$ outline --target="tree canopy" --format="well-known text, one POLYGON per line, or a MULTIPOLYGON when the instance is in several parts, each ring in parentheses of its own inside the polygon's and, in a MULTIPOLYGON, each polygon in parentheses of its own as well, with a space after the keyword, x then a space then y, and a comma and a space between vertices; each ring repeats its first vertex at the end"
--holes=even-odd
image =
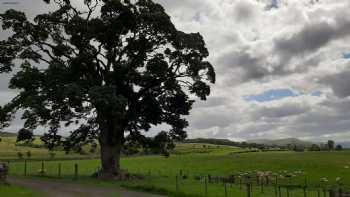
POLYGON ((33 137, 34 136, 32 131, 23 128, 19 130, 18 133, 16 142, 21 142, 23 141, 27 143, 31 143, 34 140, 33 137))
MULTIPOLYGON (((33 21, 28 20, 25 13, 11 9, 0 15, 3 30, 11 30, 12 34, 8 39, 0 41, 0 74, 16 71, 10 82, 9 88, 19 90, 19 94, 6 105, 0 108, 0 128, 6 127, 19 109, 25 110, 22 117, 25 121, 24 128, 33 130, 41 126, 50 126, 46 136, 49 143, 62 144, 69 148, 86 141, 98 139, 101 145, 102 163, 103 170, 115 173, 115 169, 111 169, 110 165, 104 165, 104 161, 113 160, 113 154, 118 154, 127 134, 131 140, 146 142, 144 134, 154 126, 165 124, 170 125, 170 130, 162 132, 154 139, 165 148, 174 140, 183 140, 186 136, 185 128, 189 125, 184 116, 189 114, 194 102, 194 95, 205 101, 210 92, 210 83, 215 83, 215 72, 213 67, 206 59, 209 54, 202 36, 198 33, 187 33, 177 30, 162 6, 150 0, 85 0, 82 7, 76 8, 67 0, 56 0, 52 2, 58 7, 55 11, 37 15, 33 21), (75 124, 77 129, 72 130, 69 138, 61 138, 58 133, 62 127, 67 127, 75 124)), ((118 169, 119 161, 117 155, 116 163, 118 169)))

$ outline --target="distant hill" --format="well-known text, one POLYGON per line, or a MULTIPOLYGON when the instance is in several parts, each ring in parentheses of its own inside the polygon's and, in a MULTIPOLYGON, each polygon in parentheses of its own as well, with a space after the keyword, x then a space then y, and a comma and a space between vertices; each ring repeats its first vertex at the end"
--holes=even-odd
MULTIPOLYGON (((288 144, 292 145, 308 147, 315 143, 314 142, 305 141, 295 138, 284 138, 286 139, 281 139, 273 140, 263 139, 251 140, 247 141, 247 143, 251 143, 262 144, 270 146, 287 146, 288 144)), ((316 144, 320 144, 318 143, 316 143, 316 144)))
POLYGON ((350 142, 341 142, 337 143, 336 141, 336 144, 340 144, 345 148, 350 148, 350 142))
POLYGON ((184 143, 198 143, 207 144, 220 145, 233 146, 237 146, 241 143, 237 142, 234 142, 227 139, 222 139, 206 138, 198 138, 194 139, 186 139, 184 143))
POLYGON ((16 133, 2 132, 0 132, 0 137, 15 137, 18 135, 16 133))
POLYGON ((255 143, 239 142, 232 141, 227 139, 223 139, 205 138, 198 138, 194 139, 188 139, 183 142, 185 143, 189 143, 206 144, 221 145, 237 147, 244 148, 256 148, 261 149, 265 147, 266 145, 259 144, 255 143))

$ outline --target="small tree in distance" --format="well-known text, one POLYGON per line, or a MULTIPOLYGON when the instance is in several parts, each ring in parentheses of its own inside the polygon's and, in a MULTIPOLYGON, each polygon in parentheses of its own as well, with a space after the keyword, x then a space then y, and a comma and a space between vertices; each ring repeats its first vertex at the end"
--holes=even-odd
POLYGON ((28 159, 32 158, 31 157, 31 151, 29 149, 26 153, 28 159))
POLYGON ((339 144, 338 144, 335 149, 337 151, 342 151, 343 150, 343 146, 339 144))
POLYGON ((335 142, 332 140, 328 140, 327 144, 328 148, 328 150, 334 150, 335 146, 334 148, 335 145, 335 142))
POLYGON ((9 10, 0 15, 3 30, 12 30, 13 34, 6 40, 0 41, 0 73, 11 72, 15 62, 22 62, 19 70, 10 81, 10 88, 21 91, 10 103, 0 108, 0 128, 8 126, 15 112, 20 109, 24 109, 25 128, 33 130, 39 126, 49 126, 49 131, 43 138, 52 149, 54 145, 62 144, 68 149, 84 142, 98 139, 100 145, 102 169, 98 176, 105 178, 114 178, 120 174, 120 155, 125 139, 125 134, 131 135, 133 140, 151 144, 159 149, 161 153, 168 154, 165 149, 173 147, 169 141, 186 139, 185 129, 189 124, 184 118, 190 111, 194 102, 188 95, 192 94, 205 101, 210 92, 210 83, 215 83, 215 74, 213 66, 206 59, 209 54, 202 36, 198 33, 185 33, 176 29, 162 6, 150 0, 85 0, 80 8, 73 7, 69 0, 52 2, 57 5, 57 10, 36 16, 33 22, 27 19, 24 13, 14 10, 9 10), (163 132, 151 143, 143 135, 153 127, 161 124, 167 124, 172 129, 163 132), (66 127, 76 123, 78 129, 72 131, 70 137, 66 139, 60 138, 58 133, 63 122, 66 127))
POLYGON ((16 142, 21 142, 23 141, 28 144, 32 143, 34 139, 33 136, 34 136, 32 131, 28 129, 23 128, 19 130, 17 135, 17 139, 16 142))
POLYGON ((312 144, 310 148, 308 149, 311 151, 321 151, 321 150, 320 146, 316 144, 312 144))

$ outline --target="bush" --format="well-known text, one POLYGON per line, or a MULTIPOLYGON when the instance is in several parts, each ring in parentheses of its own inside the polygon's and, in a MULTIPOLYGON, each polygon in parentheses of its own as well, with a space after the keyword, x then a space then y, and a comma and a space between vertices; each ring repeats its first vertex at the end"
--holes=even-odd
POLYGON ((23 153, 21 152, 17 152, 17 155, 19 159, 23 159, 23 153))
POLYGON ((56 154, 55 152, 49 152, 50 159, 54 159, 56 154))
POLYGON ((337 151, 342 151, 343 149, 342 145, 338 144, 335 149, 337 151))
POLYGON ((92 143, 94 144, 91 144, 91 148, 90 148, 89 152, 92 153, 92 154, 97 152, 97 147, 98 147, 96 143, 92 143))
POLYGON ((31 151, 27 151, 26 154, 28 159, 32 158, 31 157, 31 151))

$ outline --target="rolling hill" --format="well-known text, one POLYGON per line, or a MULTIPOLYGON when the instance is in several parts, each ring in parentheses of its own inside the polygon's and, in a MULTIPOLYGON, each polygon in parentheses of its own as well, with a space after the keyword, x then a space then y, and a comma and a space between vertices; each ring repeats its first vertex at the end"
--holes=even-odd
POLYGON ((317 143, 306 141, 305 141, 295 138, 284 138, 286 139, 281 139, 273 140, 263 139, 251 140, 247 141, 247 143, 251 143, 262 144, 272 146, 287 146, 288 144, 292 145, 308 147, 312 145, 313 144, 319 144, 321 143, 317 143))

